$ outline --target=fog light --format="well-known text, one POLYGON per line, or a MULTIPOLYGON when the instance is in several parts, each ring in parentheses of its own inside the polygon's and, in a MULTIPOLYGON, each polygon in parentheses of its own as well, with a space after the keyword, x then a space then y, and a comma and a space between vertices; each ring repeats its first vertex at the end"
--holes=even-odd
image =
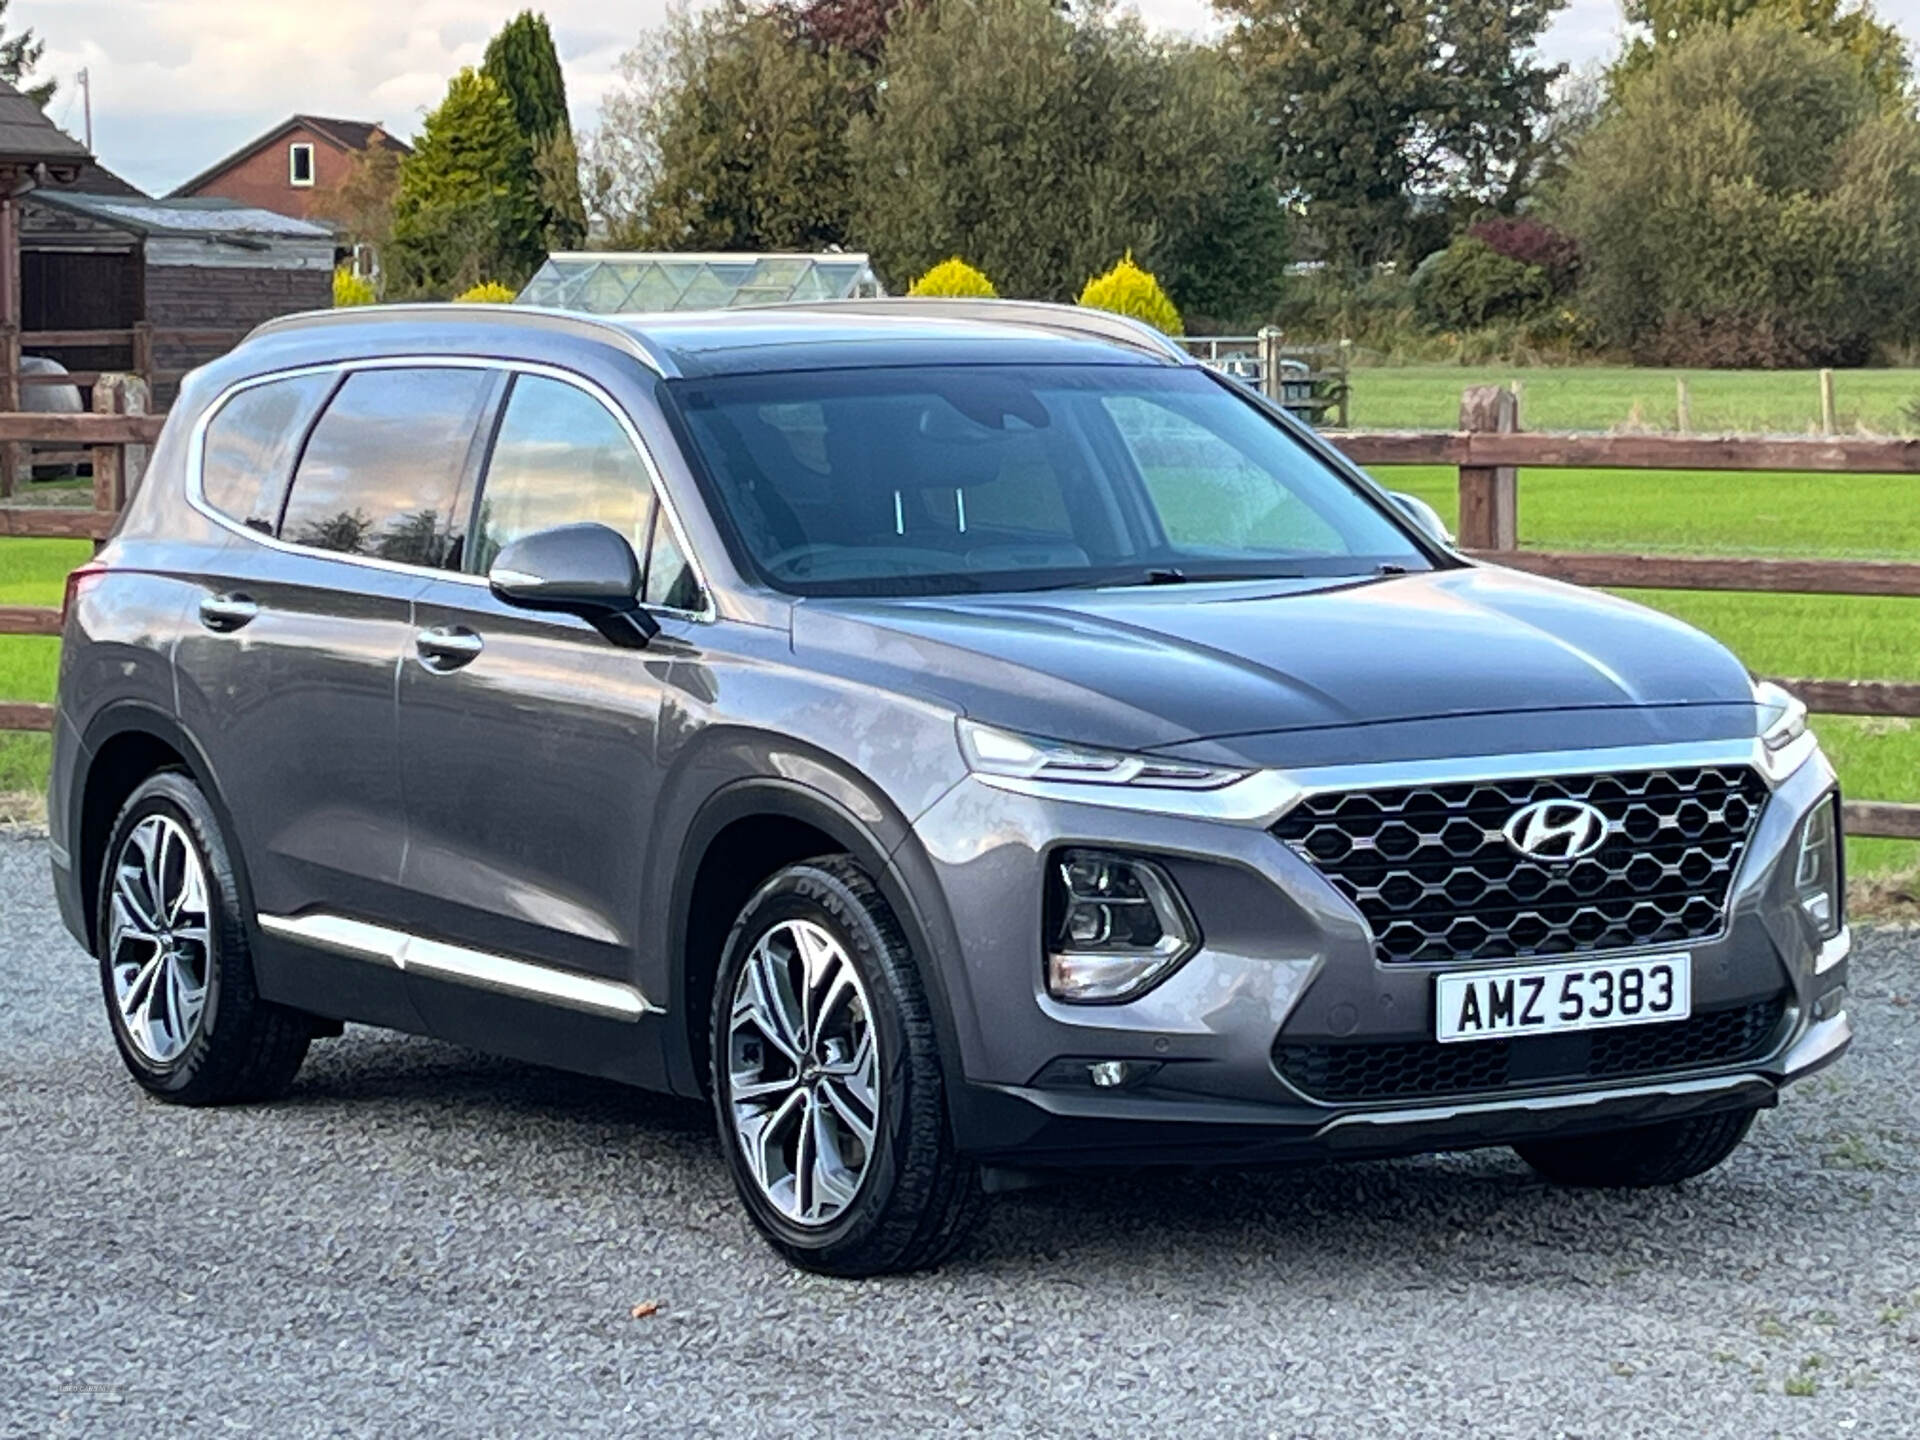
POLYGON ((1054 997, 1083 1004, 1131 999, 1165 976, 1197 948, 1198 932, 1168 875, 1152 861, 1100 851, 1068 850, 1056 853, 1047 891, 1047 986, 1054 997))
POLYGON ((1110 1060, 1091 1064, 1088 1068, 1092 1084, 1098 1088, 1116 1088, 1124 1085, 1128 1078, 1129 1068, 1126 1061, 1110 1060))
POLYGON ((1816 934, 1823 941, 1838 936, 1843 920, 1838 814, 1839 799, 1837 793, 1822 800, 1804 821, 1795 872, 1796 897, 1804 913, 1814 926, 1816 934))
POLYGON ((1841 986, 1828 991, 1817 998, 1814 1005, 1814 1020, 1823 1022, 1836 1016, 1844 1009, 1846 994, 1845 986, 1841 986))

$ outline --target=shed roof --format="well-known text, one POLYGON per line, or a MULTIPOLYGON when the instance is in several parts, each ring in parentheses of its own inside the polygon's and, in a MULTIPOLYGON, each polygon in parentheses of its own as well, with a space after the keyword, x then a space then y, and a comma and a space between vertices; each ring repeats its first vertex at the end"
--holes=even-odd
POLYGON ((44 189, 34 192, 33 201, 78 214, 141 235, 247 239, 332 240, 332 231, 320 224, 233 202, 214 199, 156 199, 44 189))
POLYGON ((0 79, 0 163, 19 168, 45 163, 62 179, 70 178, 90 157, 86 147, 53 124, 36 104, 11 84, 0 79))

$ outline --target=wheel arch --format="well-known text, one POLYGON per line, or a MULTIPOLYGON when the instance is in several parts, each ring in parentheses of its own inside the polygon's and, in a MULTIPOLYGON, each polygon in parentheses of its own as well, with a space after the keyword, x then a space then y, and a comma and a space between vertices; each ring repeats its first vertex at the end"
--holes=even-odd
POLYGON ((957 938, 929 862, 903 816, 861 787, 856 794, 836 794, 787 776, 758 775, 734 779, 717 788, 700 807, 679 848, 670 909, 668 1011, 676 1019, 669 1033, 669 1069, 677 1088, 690 1094, 705 1093, 711 993, 724 941, 746 900, 777 870, 815 855, 849 853, 872 878, 908 937, 936 1024, 944 1075, 951 1094, 960 1081, 959 1046, 942 957, 958 955, 957 938))
POLYGON ((236 843, 233 818, 215 781, 204 751, 173 716, 145 702, 129 701, 103 709, 91 719, 82 735, 84 763, 75 766, 68 798, 71 850, 89 949, 96 945, 98 881, 114 819, 135 789, 151 775, 172 769, 188 774, 206 798, 220 825, 247 916, 252 914, 251 892, 242 855, 236 843))

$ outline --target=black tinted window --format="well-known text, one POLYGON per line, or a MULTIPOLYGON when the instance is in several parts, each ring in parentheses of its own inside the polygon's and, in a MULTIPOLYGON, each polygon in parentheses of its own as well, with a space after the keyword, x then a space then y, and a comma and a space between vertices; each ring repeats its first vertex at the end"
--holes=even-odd
POLYGON ((475 369, 366 370, 348 377, 313 431, 294 479, 280 532, 283 539, 299 544, 425 566, 455 563, 464 524, 460 486, 476 431, 496 379, 493 372, 475 369))
POLYGON ((202 476, 202 492, 209 504, 231 518, 268 533, 273 533, 296 449, 313 412, 335 378, 330 374, 314 374, 257 384, 233 396, 216 413, 205 431, 202 476))
POLYGON ((1420 569, 1429 564, 1402 525, 1230 385, 1193 368, 1140 365, 1009 367, 978 365, 778 373, 671 382, 712 496, 747 564, 778 587, 800 594, 894 594, 1373 573, 1381 568, 1420 569))

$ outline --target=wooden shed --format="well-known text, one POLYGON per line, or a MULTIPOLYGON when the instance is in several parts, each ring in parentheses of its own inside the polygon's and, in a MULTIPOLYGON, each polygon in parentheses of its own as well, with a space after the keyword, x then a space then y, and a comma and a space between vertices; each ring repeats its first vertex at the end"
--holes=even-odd
POLYGON ((46 356, 79 373, 129 369, 150 381, 157 407, 169 404, 183 372, 229 350, 252 327, 277 315, 330 306, 335 249, 332 231, 322 225, 219 199, 152 199, 139 195, 102 193, 77 186, 42 188, 23 198, 20 224, 23 353, 46 356))

